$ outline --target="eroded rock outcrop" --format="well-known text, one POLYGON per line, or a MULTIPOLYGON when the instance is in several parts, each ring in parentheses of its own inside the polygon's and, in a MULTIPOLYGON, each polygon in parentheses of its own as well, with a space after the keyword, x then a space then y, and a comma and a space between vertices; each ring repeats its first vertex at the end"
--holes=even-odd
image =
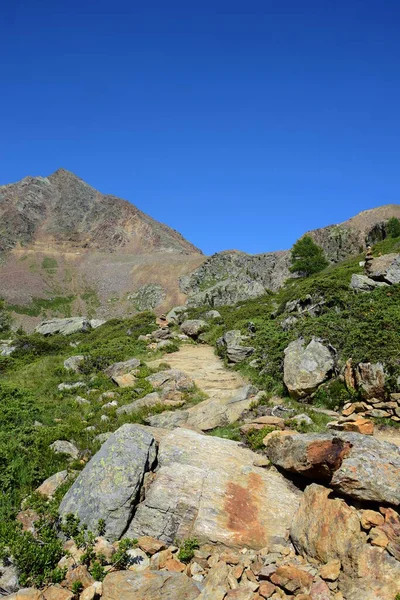
POLYGON ((65 336, 77 333, 90 331, 92 327, 89 319, 85 317, 73 317, 64 319, 54 318, 43 322, 35 328, 35 332, 46 336, 58 334, 65 335, 65 336))
POLYGON ((148 489, 145 500, 137 507, 134 517, 126 533, 129 538, 144 535, 157 536, 168 542, 195 537, 202 541, 211 541, 233 547, 243 547, 261 548, 278 539, 286 540, 291 521, 299 503, 299 494, 292 490, 283 477, 274 470, 266 470, 255 465, 265 463, 265 459, 229 440, 203 435, 184 429, 177 429, 160 439, 156 477, 148 489))

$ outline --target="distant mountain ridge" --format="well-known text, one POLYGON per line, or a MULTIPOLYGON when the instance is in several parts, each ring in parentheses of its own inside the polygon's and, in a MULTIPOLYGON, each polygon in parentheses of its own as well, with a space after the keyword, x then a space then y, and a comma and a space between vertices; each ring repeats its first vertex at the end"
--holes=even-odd
MULTIPOLYGON (((252 255, 236 251, 226 251, 207 257, 175 230, 153 219, 125 200, 101 193, 69 171, 60 169, 48 177, 27 177, 16 183, 0 186, 0 293, 14 312, 15 322, 31 330, 43 317, 79 315, 102 318, 122 317, 147 308, 159 313, 168 311, 172 306, 188 302, 191 306, 232 304, 279 289, 290 275, 290 250, 252 255)), ((393 216, 400 218, 400 205, 391 204, 362 212, 347 221, 308 232, 323 249, 330 262, 337 262, 363 251, 366 243, 385 239, 387 220, 393 216)))
POLYGON ((105 195, 99 192, 72 173, 63 169, 60 169, 48 177, 28 177, 17 183, 0 187, 0 252, 14 248, 17 243, 28 244, 40 241, 55 243, 67 243, 75 246, 110 251, 136 252, 144 254, 155 252, 202 253, 194 245, 184 239, 182 235, 169 227, 153 219, 138 209, 131 203, 111 195, 105 195))

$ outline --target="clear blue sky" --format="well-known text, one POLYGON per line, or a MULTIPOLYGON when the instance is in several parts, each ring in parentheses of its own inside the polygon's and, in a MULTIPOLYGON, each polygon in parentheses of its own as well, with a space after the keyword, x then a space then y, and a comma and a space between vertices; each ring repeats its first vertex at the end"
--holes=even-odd
POLYGON ((400 0, 222 0, 141 2, 114 0, 14 0, 3 4, 0 28, 0 184, 13 182, 27 175, 47 175, 60 167, 71 170, 101 191, 126 198, 147 213, 177 229, 208 254, 224 249, 237 248, 251 253, 288 248, 305 230, 341 221, 366 208, 400 201, 400 0))

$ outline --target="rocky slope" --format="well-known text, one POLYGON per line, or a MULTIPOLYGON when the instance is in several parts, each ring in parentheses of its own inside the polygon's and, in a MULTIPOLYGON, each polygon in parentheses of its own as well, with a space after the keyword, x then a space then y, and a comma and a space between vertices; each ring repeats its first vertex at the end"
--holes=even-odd
POLYGON ((182 237, 179 233, 149 217, 127 201, 99 192, 70 172, 60 169, 48 177, 28 177, 17 183, 0 187, 0 287, 2 295, 14 309, 18 321, 31 328, 39 315, 50 314, 65 316, 72 314, 88 314, 106 317, 122 315, 149 308, 163 310, 172 304, 181 302, 186 297, 179 291, 177 282, 180 276, 190 271, 204 260, 200 251, 182 237))
MULTIPOLYGON (((227 251, 213 255, 191 274, 181 278, 181 290, 188 295, 188 303, 192 306, 201 306, 207 304, 211 306, 233 305, 241 301, 257 297, 269 291, 276 292, 291 275, 289 271, 290 263, 290 251, 273 252, 256 255, 250 255, 235 251, 227 251)), ((400 217, 400 205, 387 205, 362 212, 350 219, 338 225, 333 225, 307 232, 322 249, 331 263, 336 263, 365 251, 366 244, 383 240, 387 237, 386 224, 390 217, 400 217)))

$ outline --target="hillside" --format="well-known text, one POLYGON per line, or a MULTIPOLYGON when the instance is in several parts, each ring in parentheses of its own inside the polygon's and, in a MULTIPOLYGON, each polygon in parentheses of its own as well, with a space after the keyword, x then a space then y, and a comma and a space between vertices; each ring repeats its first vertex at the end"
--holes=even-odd
POLYGON ((88 314, 102 318, 129 314, 145 308, 156 308, 161 312, 172 304, 181 302, 185 297, 179 290, 177 282, 180 276, 190 271, 203 261, 202 253, 174 230, 156 221, 125 200, 102 194, 70 172, 60 169, 48 177, 28 177, 17 183, 0 187, 0 288, 5 299, 12 307, 19 323, 31 329, 40 316, 51 315, 88 314))
POLYGON ((29 585, 25 598, 66 600, 151 598, 245 600, 296 598, 300 600, 398 600, 400 589, 400 341, 400 237, 388 237, 374 245, 368 278, 364 274, 360 255, 331 264, 318 274, 289 280, 276 291, 220 308, 179 306, 168 313, 169 326, 156 328, 155 315, 147 311, 127 319, 114 319, 91 330, 82 319, 68 320, 69 334, 12 334, 3 315, 3 335, 10 338, 0 346, 0 398, 3 408, 0 419, 0 484, 3 491, 0 516, 0 588, 8 593, 29 585))

